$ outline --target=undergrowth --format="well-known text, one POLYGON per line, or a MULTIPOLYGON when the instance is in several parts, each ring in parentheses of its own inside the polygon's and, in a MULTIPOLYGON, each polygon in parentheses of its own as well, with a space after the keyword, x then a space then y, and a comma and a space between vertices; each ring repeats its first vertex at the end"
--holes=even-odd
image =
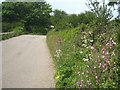
POLYGON ((119 45, 118 40, 118 35, 117 31, 118 31, 117 27, 112 30, 112 29, 107 32, 102 33, 97 33, 95 34, 93 29, 94 28, 89 25, 80 25, 80 26, 68 30, 58 31, 50 31, 47 36, 47 42, 49 47, 54 61, 56 65, 56 68, 57 72, 55 76, 57 80, 58 80, 56 84, 56 88, 118 88, 120 84, 119 85, 120 80, 119 75, 120 74, 118 52, 119 45), (109 34, 108 32, 112 32, 112 35, 111 33, 109 34))

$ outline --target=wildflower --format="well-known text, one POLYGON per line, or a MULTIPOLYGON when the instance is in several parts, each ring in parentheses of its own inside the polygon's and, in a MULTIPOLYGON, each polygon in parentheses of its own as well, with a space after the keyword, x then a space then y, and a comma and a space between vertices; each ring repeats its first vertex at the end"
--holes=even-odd
POLYGON ((104 66, 107 66, 109 64, 104 64, 104 66))
POLYGON ((87 59, 83 58, 83 61, 88 61, 90 59, 87 59))
POLYGON ((94 66, 94 70, 96 67, 97 66, 94 66))
POLYGON ((83 38, 85 39, 86 38, 85 34, 83 38))
POLYGON ((100 57, 99 55, 98 58, 100 57))
POLYGON ((105 52, 106 55, 109 55, 109 52, 105 52))
POLYGON ((87 40, 84 40, 84 43, 87 43, 87 40))
POLYGON ((82 53, 83 53, 83 51, 79 52, 82 53))
POLYGON ((86 73, 89 73, 89 71, 86 71, 86 73))
POLYGON ((80 76, 80 72, 78 72, 79 77, 80 76))
POLYGON ((99 76, 95 76, 96 80, 98 77, 99 76))
POLYGON ((105 72, 105 70, 101 71, 104 72, 105 72))
POLYGON ((104 68, 106 66, 103 65, 102 67, 104 68))
POLYGON ((103 54, 105 54, 105 51, 103 51, 103 54))
POLYGON ((88 85, 92 85, 92 83, 88 83, 88 85))
POLYGON ((108 61, 108 59, 106 58, 103 59, 106 61, 108 61))
POLYGON ((86 77, 89 77, 87 74, 86 77))
POLYGON ((103 58, 106 56, 102 55, 102 59, 103 58))
POLYGON ((93 40, 90 40, 90 42, 93 42, 93 40))
POLYGON ((104 42, 106 41, 101 41, 104 42))
POLYGON ((79 86, 82 87, 82 85, 79 86))
POLYGON ((59 79, 61 77, 58 75, 57 74, 56 79, 59 79))
POLYGON ((102 48, 102 50, 105 50, 105 48, 102 48))
POLYGON ((82 44, 83 48, 84 47, 88 46, 86 44, 82 44))
POLYGON ((116 62, 113 62, 113 64, 116 64, 116 62))
POLYGON ((90 32, 89 30, 89 34, 92 34, 91 30, 90 32))
POLYGON ((77 82, 77 85, 80 86, 81 84, 81 82, 77 82))
POLYGON ((86 66, 89 68, 89 65, 86 66))
POLYGON ((85 80, 80 80, 83 82, 85 80))
POLYGON ((81 73, 84 74, 84 72, 81 73))
POLYGON ((91 47, 91 49, 94 49, 94 47, 91 47))
POLYGON ((91 56, 91 54, 88 55, 91 56))
POLYGON ((95 81, 98 83, 98 80, 95 81))
POLYGON ((112 38, 109 39, 112 40, 112 38))
POLYGON ((99 46, 102 47, 102 45, 99 46))
POLYGON ((89 83, 90 81, 89 80, 85 81, 89 83))
POLYGON ((116 43, 116 41, 115 43, 112 39, 112 42, 115 46, 116 43))
POLYGON ((107 43, 106 46, 109 46, 109 43, 107 43))

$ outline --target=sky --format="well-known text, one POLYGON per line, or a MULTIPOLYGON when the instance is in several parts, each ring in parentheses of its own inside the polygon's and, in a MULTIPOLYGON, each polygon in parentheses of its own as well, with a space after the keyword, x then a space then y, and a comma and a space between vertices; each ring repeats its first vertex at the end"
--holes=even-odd
MULTIPOLYGON (((47 2, 48 3, 53 6, 50 6, 54 9, 52 10, 56 9, 60 9, 63 10, 69 14, 79 14, 87 10, 87 11, 90 10, 86 5, 85 3, 87 3, 87 0, 46 0, 47 2)), ((118 14, 117 11, 114 11, 113 14, 115 18, 118 14)), ((0 2, 6 1, 4 0, 0 0, 0 2)), ((106 2, 107 4, 109 0, 105 0, 106 2)), ((103 0, 99 0, 97 1, 101 1, 103 0)), ((117 9, 117 6, 116 7, 117 9)))

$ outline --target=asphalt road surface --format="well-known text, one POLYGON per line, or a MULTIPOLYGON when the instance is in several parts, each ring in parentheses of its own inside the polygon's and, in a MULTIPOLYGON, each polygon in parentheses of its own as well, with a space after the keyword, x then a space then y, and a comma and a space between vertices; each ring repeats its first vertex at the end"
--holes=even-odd
POLYGON ((22 35, 17 37, 16 37, 3 41, 2 42, 2 62, 2 88, 54 88, 55 84, 54 73, 55 75, 55 70, 53 62, 50 56, 49 50, 46 43, 46 36, 32 35, 22 35))

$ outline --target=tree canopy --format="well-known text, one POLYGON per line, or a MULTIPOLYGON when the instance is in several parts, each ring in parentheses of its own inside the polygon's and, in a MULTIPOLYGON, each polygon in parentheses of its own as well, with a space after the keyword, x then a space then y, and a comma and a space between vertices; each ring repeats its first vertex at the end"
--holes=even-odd
POLYGON ((3 22, 16 22, 20 21, 20 22, 24 23, 24 26, 27 31, 30 30, 30 25, 38 25, 44 27, 49 27, 50 25, 50 14, 52 11, 51 6, 45 2, 3 2, 2 5, 2 16, 3 22))

